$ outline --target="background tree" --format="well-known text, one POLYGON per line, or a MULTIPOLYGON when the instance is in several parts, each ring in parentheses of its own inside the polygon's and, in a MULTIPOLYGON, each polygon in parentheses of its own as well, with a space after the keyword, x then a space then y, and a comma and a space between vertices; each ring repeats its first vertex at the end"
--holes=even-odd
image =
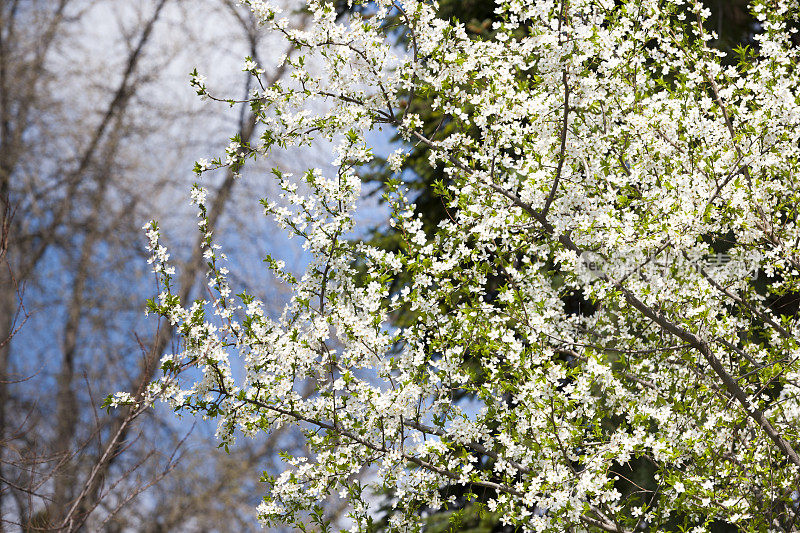
MULTIPOLYGON (((198 243, 194 214, 180 200, 185 183, 191 183, 194 158, 224 146, 219 139, 234 136, 243 144, 257 137, 255 114, 219 103, 213 113, 197 99, 188 83, 188 71, 205 63, 216 76, 216 88, 245 97, 258 82, 240 68, 245 54, 266 65, 286 50, 257 30, 251 12, 226 1, 157 0, 133 3, 98 0, 4 1, 0 7, 0 198, 2 210, 0 293, 0 530, 144 530, 157 531, 226 529, 234 516, 241 531, 256 527, 250 507, 258 501, 240 496, 258 486, 257 476, 240 478, 242 464, 272 468, 275 441, 290 447, 299 445, 291 431, 265 439, 226 458, 210 437, 216 428, 202 426, 191 435, 192 425, 175 422, 169 411, 128 410, 105 412, 98 407, 106 393, 120 388, 140 392, 154 377, 161 357, 175 345, 175 331, 168 322, 142 321, 141 311, 154 286, 142 245, 141 225, 156 212, 176 230, 170 236, 182 265, 179 296, 185 303, 204 292, 204 260, 192 243, 198 243), (220 502, 209 506, 210 494, 220 502)), ((233 170, 227 169, 210 178, 209 228, 241 241, 243 249, 254 239, 290 250, 286 242, 273 238, 270 225, 230 212, 231 205, 246 205, 254 188, 268 191, 270 186, 247 173, 237 180, 233 170), (247 191, 237 190, 240 181, 248 183, 247 191)), ((253 267, 242 279, 265 299, 281 300, 281 289, 253 267)), ((272 85, 284 75, 284 68, 266 68, 260 82, 272 85)), ((292 168, 289 158, 271 162, 292 168)))

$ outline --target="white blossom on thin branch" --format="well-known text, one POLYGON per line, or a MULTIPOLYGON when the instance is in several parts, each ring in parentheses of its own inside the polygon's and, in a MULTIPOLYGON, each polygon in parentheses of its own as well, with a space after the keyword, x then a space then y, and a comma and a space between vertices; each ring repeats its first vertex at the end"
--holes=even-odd
MULTIPOLYGON (((283 200, 264 198, 264 210, 290 233, 302 238, 313 259, 300 277, 288 272, 278 258, 266 257, 270 269, 293 287, 293 297, 278 320, 267 317, 258 301, 230 285, 222 244, 209 235, 203 242, 212 297, 183 308, 170 289, 171 271, 154 225, 149 228, 155 266, 165 288, 151 309, 175 324, 183 336, 182 350, 163 358, 164 379, 150 385, 177 409, 219 419, 219 437, 230 446, 237 431, 250 435, 292 424, 304 429, 312 457, 285 457, 287 471, 273 480, 258 513, 265 523, 293 522, 332 492, 350 498, 354 532, 369 527, 371 489, 389 490, 395 498, 390 527, 402 531, 422 528, 418 510, 446 507, 441 488, 459 483, 506 522, 530 531, 706 530, 713 523, 731 523, 746 531, 797 531, 800 415, 797 315, 777 313, 771 296, 800 291, 800 231, 798 227, 800 122, 798 51, 791 43, 799 8, 790 2, 753 2, 761 28, 757 51, 744 49, 736 62, 709 46, 716 36, 703 25, 710 12, 699 1, 499 0, 493 39, 470 39, 461 23, 437 19, 433 4, 414 0, 377 0, 372 15, 341 20, 327 1, 308 0, 313 26, 295 30, 269 1, 247 1, 268 30, 281 33, 302 54, 285 59, 292 77, 257 89, 249 102, 265 130, 258 142, 231 148, 222 164, 240 168, 247 158, 324 138, 335 143, 333 170, 309 169, 306 193, 276 169, 283 200), (435 185, 450 214, 433 232, 425 232, 402 183, 403 154, 389 158, 395 177, 386 184, 391 221, 404 237, 399 251, 389 251, 352 240, 361 190, 358 168, 374 159, 366 134, 375 126, 395 128, 408 141, 429 146, 432 165, 443 165, 448 181, 435 185), (616 468, 637 459, 651 466, 656 487, 622 494, 616 468), (428 137, 406 103, 408 94, 424 97, 451 126, 428 137), (402 19, 410 50, 397 51, 390 17, 402 19), (563 298, 575 292, 591 304, 591 312, 571 313, 563 298), (370 466, 378 472, 371 483, 351 480, 370 466), (403 310, 411 323, 395 327, 390 316, 403 310), (323 76, 305 67, 310 58, 324 62, 323 76), (454 400, 467 394, 476 401, 468 407, 454 400), (232 371, 232 358, 245 365, 242 373, 232 371)), ((203 190, 194 190, 202 222, 207 217, 203 190)), ((199 74, 193 81, 200 95, 208 92, 199 74)))

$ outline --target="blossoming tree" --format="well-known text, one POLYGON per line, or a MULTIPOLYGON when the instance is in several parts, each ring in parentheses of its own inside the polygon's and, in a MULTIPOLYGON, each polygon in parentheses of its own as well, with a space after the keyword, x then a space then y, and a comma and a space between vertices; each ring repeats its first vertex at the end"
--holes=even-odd
MULTIPOLYGON (((472 40, 457 21, 437 20, 433 4, 417 0, 377 0, 363 13, 341 22, 327 1, 309 0, 314 26, 295 31, 269 2, 250 0, 255 15, 307 55, 285 60, 294 79, 254 90, 250 102, 265 130, 258 143, 232 143, 225 158, 195 167, 201 173, 220 165, 239 169, 248 158, 323 138, 336 143, 332 169, 308 169, 302 186, 276 169, 284 198, 262 200, 266 213, 303 241, 313 258, 301 276, 287 271, 279 258, 266 257, 270 270, 293 288, 293 299, 278 319, 267 317, 260 302, 231 285, 221 244, 208 232, 204 241, 212 297, 182 308, 174 294, 173 273, 155 221, 147 226, 152 259, 164 289, 150 308, 178 326, 183 350, 162 359, 163 375, 144 396, 117 395, 111 403, 143 402, 162 397, 180 411, 219 418, 219 436, 227 447, 235 438, 295 423, 306 431, 310 457, 286 457, 287 471, 273 480, 258 515, 267 523, 301 520, 326 495, 338 493, 350 500, 353 531, 369 529, 372 488, 390 489, 395 497, 390 526, 402 531, 421 527, 418 510, 448 507, 440 487, 456 483, 507 523, 532 531, 704 531, 727 525, 746 531, 797 531, 800 477, 800 328, 796 314, 775 302, 800 291, 800 232, 797 209, 800 192, 800 73, 792 38, 800 8, 786 1, 753 2, 752 9, 760 25, 756 50, 741 49, 735 62, 714 48, 702 2, 680 0, 500 0, 492 40, 472 40), (390 252, 352 239, 361 187, 357 169, 373 158, 366 136, 376 127, 395 128, 405 139, 431 147, 431 165, 443 165, 450 180, 435 187, 449 215, 431 236, 425 233, 403 186, 403 151, 388 158, 396 177, 388 185, 389 222, 405 235, 400 251, 390 252), (423 96, 451 126, 427 136, 406 102, 423 96), (621 491, 620 467, 641 460, 653 468, 653 486, 621 491), (569 312, 562 298, 572 292, 593 303, 590 313, 569 312), (393 48, 396 15, 408 33, 408 51, 393 48), (414 317, 407 326, 394 326, 391 317, 400 311, 414 317), (312 59, 325 65, 318 76, 305 66, 312 59), (395 291, 394 278, 411 280, 395 291)), ((199 209, 201 231, 206 232, 205 190, 196 185, 191 196, 199 209)), ((209 93, 198 75, 193 82, 202 96, 209 93)))

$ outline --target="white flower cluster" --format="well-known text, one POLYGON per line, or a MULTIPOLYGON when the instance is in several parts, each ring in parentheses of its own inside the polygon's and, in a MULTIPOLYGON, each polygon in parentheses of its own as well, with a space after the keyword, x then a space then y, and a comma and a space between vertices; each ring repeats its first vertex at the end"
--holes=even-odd
MULTIPOLYGON (((272 320, 250 296, 232 297, 226 270, 206 228, 203 188, 194 188, 216 300, 184 308, 170 292, 168 258, 154 223, 146 226, 154 269, 166 282, 155 309, 178 325, 186 350, 166 360, 163 388, 173 405, 218 418, 220 439, 295 423, 307 430, 312 457, 290 458, 258 512, 266 523, 298 520, 325 495, 340 493, 350 499, 355 532, 369 521, 369 493, 354 479, 371 467, 373 483, 396 495, 390 526, 403 531, 420 528, 419 506, 434 509, 452 504, 440 489, 459 483, 506 522, 528 531, 704 531, 719 522, 754 531, 798 530, 794 497, 800 468, 800 356, 798 314, 779 303, 800 292, 800 75, 793 38, 798 5, 782 0, 753 4, 761 25, 757 54, 745 51, 737 64, 709 46, 715 37, 703 23, 709 14, 699 0, 499 0, 491 39, 471 39, 462 24, 436 19, 435 6, 418 0, 376 1, 373 16, 338 20, 330 2, 308 0, 312 26, 298 30, 269 3, 247 1, 260 21, 324 67, 315 75, 298 56, 285 58, 294 80, 258 92, 263 151, 308 143, 316 136, 336 142, 333 174, 312 168, 303 177, 310 193, 300 194, 292 178, 275 170, 284 198, 263 200, 266 212, 303 243, 314 257, 299 280, 285 271, 283 261, 267 258, 271 269, 294 289, 281 318, 272 320), (389 180, 387 198, 401 243, 393 252, 350 241, 361 187, 357 169, 373 157, 364 135, 375 126, 394 127, 406 140, 430 148, 431 165, 443 165, 447 179, 438 192, 449 213, 434 231, 424 229, 398 179, 389 180), (423 95, 449 125, 430 136, 404 98, 423 95), (200 369, 200 380, 180 389, 172 377, 190 366, 200 369), (409 49, 401 54, 393 45, 395 15, 407 32, 409 49), (712 272, 697 266, 722 248, 729 260, 712 272), (234 356, 246 370, 236 379, 230 369, 234 356), (406 318, 401 328, 391 320, 400 313, 406 318)), ((242 165, 245 150, 233 141, 223 164, 242 165)), ((393 173, 402 172, 404 153, 398 150, 387 160, 393 173)))

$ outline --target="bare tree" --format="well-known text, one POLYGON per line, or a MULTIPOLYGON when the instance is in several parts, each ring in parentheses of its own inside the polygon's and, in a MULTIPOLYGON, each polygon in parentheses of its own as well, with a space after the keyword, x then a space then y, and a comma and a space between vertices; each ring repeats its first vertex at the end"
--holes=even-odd
MULTIPOLYGON (((49 284, 45 272, 53 268, 48 263, 60 255, 62 272, 69 274, 71 288, 63 292, 62 312, 67 316, 61 325, 58 370, 53 366, 26 383, 56 391, 53 397, 31 402, 21 423, 11 418, 13 406, 23 404, 10 394, 12 358, 26 348, 6 340, 0 351, 0 438, 5 444, 0 450, 0 476, 6 484, 0 492, 0 508, 5 522, 8 506, 4 496, 11 491, 19 511, 17 523, 31 522, 33 497, 47 493, 46 510, 36 518, 41 525, 57 522, 69 507, 80 449, 73 449, 82 419, 75 392, 78 345, 81 325, 87 314, 86 300, 99 246, 108 245, 108 234, 119 232, 132 218, 119 216, 137 199, 119 196, 115 206, 108 198, 120 192, 114 187, 129 105, 135 93, 140 61, 167 0, 159 0, 136 36, 124 62, 121 76, 105 102, 96 103, 99 119, 77 136, 71 129, 69 110, 53 91, 58 75, 52 64, 56 49, 67 44, 72 29, 92 4, 62 0, 55 4, 47 2, 10 2, 0 7, 1 36, 0 52, 0 91, 2 95, 2 155, 0 159, 0 185, 2 189, 5 269, 0 280, 0 336, 8 340, 16 329, 21 307, 20 285, 35 284, 42 288, 49 284), (7 450, 13 451, 15 457, 7 457, 7 450), (52 423, 44 424, 46 414, 52 423)), ((19 387, 19 395, 25 396, 32 391, 19 387)))
MULTIPOLYGON (((238 59, 247 54, 260 62, 267 46, 249 13, 223 0, 185 3, 181 0, 151 0, 134 5, 102 0, 12 0, 0 3, 0 313, 0 529, 74 531, 83 528, 115 530, 125 524, 142 529, 135 519, 153 511, 160 531, 225 524, 224 506, 203 515, 204 502, 212 492, 242 512, 242 484, 234 481, 240 463, 271 465, 276 460, 272 441, 254 443, 249 453, 234 459, 208 453, 216 447, 208 439, 192 438, 212 466, 176 469, 188 429, 165 419, 141 429, 138 417, 160 418, 160 413, 142 409, 105 412, 97 408, 105 395, 116 390, 141 391, 152 379, 163 354, 175 348, 170 324, 142 324, 143 299, 152 293, 145 261, 140 252, 142 214, 162 205, 166 216, 192 215, 185 209, 176 209, 171 187, 176 175, 191 168, 190 160, 218 149, 190 130, 197 103, 175 105, 170 87, 186 83, 184 69, 179 82, 169 80, 184 50, 220 48, 204 36, 190 36, 191 17, 212 17, 238 36, 239 49, 230 51, 238 59), (186 477, 155 485, 172 473, 203 478, 204 491, 180 495, 181 506, 196 511, 194 516, 178 513, 163 493, 186 483, 186 477), (143 491, 149 491, 157 505, 131 506, 143 491), (109 46, 99 51, 93 40, 99 35, 109 46), (182 32, 181 43, 174 42, 176 30, 182 32)), ((235 229, 235 214, 230 212, 238 181, 229 171, 212 182, 211 225, 235 229)), ((246 143, 258 137, 256 117, 245 108, 219 117, 211 128, 226 129, 246 143)), ((179 294, 184 303, 202 295, 204 262, 196 251, 182 271, 179 294)), ((229 84, 246 83, 238 89, 247 97, 252 77, 241 74, 229 84)), ((284 74, 281 68, 266 71, 264 83, 272 83, 284 74)), ((252 526, 252 520, 243 518, 242 527, 252 526)), ((192 217, 183 226, 195 225, 192 217)))

